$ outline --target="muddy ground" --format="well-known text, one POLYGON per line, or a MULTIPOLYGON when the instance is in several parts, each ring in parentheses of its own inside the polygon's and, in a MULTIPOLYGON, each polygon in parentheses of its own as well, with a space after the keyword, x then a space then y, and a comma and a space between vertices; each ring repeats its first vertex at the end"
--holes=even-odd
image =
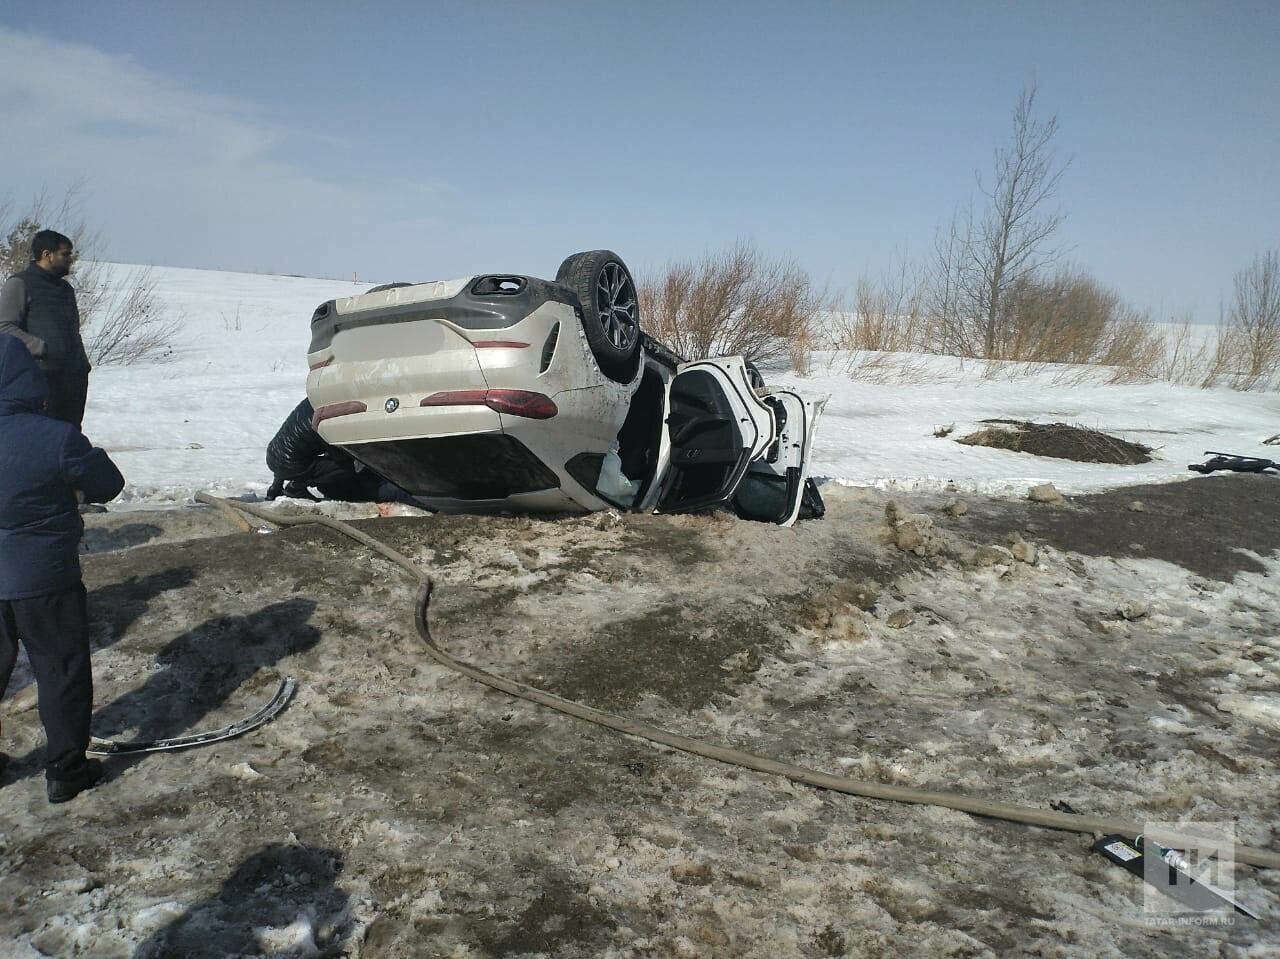
MULTIPOLYGON (((1260 956, 1280 953, 1280 873, 1239 867, 1237 891, 1271 919, 1157 929, 1144 920, 1142 882, 1089 851, 1090 837, 826 793, 626 738, 489 690, 427 659, 411 626, 412 582, 394 566, 321 527, 242 535, 213 509, 87 516, 85 571, 94 626, 97 736, 155 738, 218 726, 253 712, 285 674, 299 681, 297 697, 276 721, 242 738, 184 752, 109 761, 109 781, 66 806, 47 806, 38 769, 42 738, 23 665, 0 707, 4 748, 14 757, 0 785, 0 950, 6 956, 840 956, 1260 956)), ((1239 842, 1280 849, 1280 586, 1280 479, 1233 475, 1070 499, 1066 504, 827 487, 828 518, 783 531, 722 516, 394 517, 357 524, 429 568, 437 579, 432 626, 450 652, 512 678, 683 733, 844 775, 1126 818, 1234 821, 1239 842), (888 500, 919 536, 896 540, 885 518, 888 500)))

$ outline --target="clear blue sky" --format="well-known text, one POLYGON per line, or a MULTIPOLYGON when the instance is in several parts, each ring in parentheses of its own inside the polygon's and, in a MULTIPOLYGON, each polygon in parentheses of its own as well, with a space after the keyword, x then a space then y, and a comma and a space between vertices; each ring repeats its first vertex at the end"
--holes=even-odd
POLYGON ((64 2, 51 5, 0 0, 0 194, 21 204, 32 192, 86 180, 88 213, 108 237, 108 255, 121 261, 369 278, 423 280, 492 270, 551 275, 565 253, 610 246, 640 271, 749 239, 766 253, 793 256, 820 281, 841 288, 887 267, 895 254, 923 255, 1010 129, 1010 112, 1024 83, 1036 80, 1042 111, 1059 117, 1058 153, 1073 160, 1059 191, 1070 258, 1143 308, 1213 320, 1235 272, 1258 251, 1280 245, 1280 2, 726 3, 594 3, 64 2))

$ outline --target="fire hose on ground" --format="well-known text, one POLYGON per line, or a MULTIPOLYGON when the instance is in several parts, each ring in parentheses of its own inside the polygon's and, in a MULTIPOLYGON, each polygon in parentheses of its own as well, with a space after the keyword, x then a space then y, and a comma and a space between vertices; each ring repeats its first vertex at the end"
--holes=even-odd
MULTIPOLYGON (((291 516, 197 492, 195 499, 224 511, 244 532, 252 529, 239 512, 278 526, 320 524, 355 540, 399 566, 419 583, 414 614, 415 628, 430 657, 442 665, 473 680, 514 697, 631 736, 695 755, 815 787, 865 798, 949 808, 969 814, 1078 833, 1115 833, 1132 837, 1146 832, 1143 824, 1122 819, 1054 811, 956 794, 899 786, 832 775, 739 750, 705 742, 602 711, 505 678, 455 658, 439 646, 429 630, 428 610, 434 585, 429 574, 401 553, 345 522, 319 514, 291 516)), ((1264 848, 1235 846, 1234 861, 1264 868, 1280 868, 1280 854, 1264 848)), ((1175 832, 1149 831, 1152 840, 1176 844, 1181 837, 1175 832)))

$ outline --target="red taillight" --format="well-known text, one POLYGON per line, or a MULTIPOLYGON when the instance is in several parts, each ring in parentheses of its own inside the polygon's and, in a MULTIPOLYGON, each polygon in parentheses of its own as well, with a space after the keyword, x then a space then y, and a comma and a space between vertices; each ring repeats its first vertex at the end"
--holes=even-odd
POLYGON ((421 400, 420 406, 425 407, 463 405, 485 405, 487 390, 474 390, 448 391, 435 393, 421 400))
POLYGON ((489 389, 484 403, 490 408, 498 411, 529 418, 542 419, 554 417, 558 412, 558 408, 549 397, 535 392, 503 389, 489 389))
POLYGON ((328 358, 310 365, 309 370, 313 371, 330 365, 335 360, 332 356, 328 358))
POLYGON ((425 398, 419 404, 424 407, 468 405, 483 405, 495 411, 528 418, 543 419, 554 417, 559 410, 549 397, 535 392, 506 389, 440 391, 425 398))
POLYGON ((348 401, 340 403, 323 406, 315 410, 312 419, 312 426, 314 430, 323 421, 331 418, 368 411, 365 403, 358 401, 348 401))

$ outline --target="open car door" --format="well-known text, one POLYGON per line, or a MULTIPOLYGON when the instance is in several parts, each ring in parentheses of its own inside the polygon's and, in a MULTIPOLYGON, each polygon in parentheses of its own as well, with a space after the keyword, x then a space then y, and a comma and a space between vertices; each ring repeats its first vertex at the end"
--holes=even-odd
POLYGON ((747 474, 738 486, 733 499, 733 506, 738 515, 745 519, 775 523, 785 526, 791 526, 799 515, 809 469, 809 458, 818 417, 826 400, 808 400, 793 391, 777 390, 761 398, 773 410, 776 424, 776 439, 764 455, 750 464, 747 474))
POLYGON ((681 365, 670 385, 667 425, 670 447, 668 465, 657 507, 664 512, 682 512, 700 509, 729 500, 747 474, 751 463, 765 454, 775 441, 774 411, 757 396, 751 386, 745 363, 740 356, 695 361, 681 365))

